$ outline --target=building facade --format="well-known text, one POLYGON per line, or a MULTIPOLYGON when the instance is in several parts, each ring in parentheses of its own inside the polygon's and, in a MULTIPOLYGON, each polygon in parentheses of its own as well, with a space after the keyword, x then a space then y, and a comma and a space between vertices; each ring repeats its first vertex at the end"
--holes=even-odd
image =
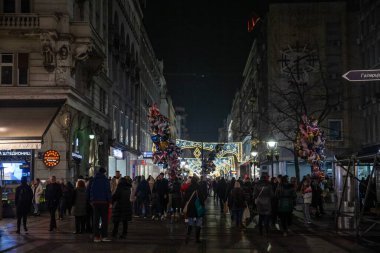
POLYGON ((107 75, 106 59, 107 53, 107 3, 94 6, 88 2, 82 2, 62 0, 55 1, 54 5, 48 4, 48 1, 8 1, 2 0, 0 6, 0 32, 1 74, 0 97, 4 122, 8 118, 8 125, 4 126, 1 136, 2 149, 11 150, 24 149, 33 154, 29 161, 16 161, 10 157, 3 157, 3 162, 10 166, 21 163, 30 169, 23 174, 44 178, 54 174, 60 178, 70 178, 93 173, 95 166, 106 166, 108 162, 106 147, 108 146, 109 102, 111 83, 107 75), (48 150, 56 150, 60 156, 60 161, 55 167, 48 167, 43 163, 42 154, 48 150), (25 122, 10 119, 14 110, 21 111, 19 115, 25 122), (55 113, 44 112, 47 108, 56 109, 55 113), (19 128, 25 123, 24 128, 19 128))
POLYGON ((143 152, 151 149, 151 142, 146 118, 148 106, 154 103, 159 104, 161 99, 160 88, 165 85, 161 63, 156 59, 148 37, 142 24, 144 0, 116 0, 112 1, 100 0, 92 1, 58 0, 53 4, 45 0, 14 1, 0 0, 0 7, 0 107, 0 113, 2 120, 0 126, 0 167, 4 167, 9 180, 20 179, 20 174, 36 178, 45 179, 51 175, 70 180, 76 179, 80 175, 92 175, 99 166, 107 168, 111 177, 119 169, 123 175, 133 175, 139 165, 144 164, 139 158, 143 152), (56 154, 52 157, 43 157, 48 154, 56 154), (22 173, 16 170, 22 167, 22 173))

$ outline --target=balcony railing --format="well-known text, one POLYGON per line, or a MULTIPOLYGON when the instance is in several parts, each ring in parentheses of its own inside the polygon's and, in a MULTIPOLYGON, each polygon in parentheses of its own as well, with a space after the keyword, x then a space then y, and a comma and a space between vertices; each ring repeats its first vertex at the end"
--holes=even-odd
POLYGON ((34 14, 6 14, 2 13, 4 14, 0 14, 0 28, 20 28, 20 29, 24 28, 28 29, 29 28, 36 28, 40 27, 40 20, 38 15, 34 14))

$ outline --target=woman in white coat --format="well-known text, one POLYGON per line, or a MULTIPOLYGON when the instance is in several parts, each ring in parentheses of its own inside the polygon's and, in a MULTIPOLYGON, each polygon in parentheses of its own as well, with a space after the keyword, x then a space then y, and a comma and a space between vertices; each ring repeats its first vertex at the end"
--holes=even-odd
POLYGON ((34 209, 34 215, 35 215, 39 216, 40 214, 39 210, 40 198, 43 193, 43 188, 41 182, 39 178, 38 178, 34 180, 34 183, 32 187, 33 193, 33 199, 32 201, 34 209))

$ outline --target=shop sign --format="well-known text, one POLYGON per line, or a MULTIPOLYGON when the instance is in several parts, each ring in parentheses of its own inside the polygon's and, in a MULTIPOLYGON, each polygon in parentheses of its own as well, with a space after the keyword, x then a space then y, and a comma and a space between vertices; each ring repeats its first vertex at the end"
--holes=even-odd
POLYGON ((60 160, 60 155, 58 151, 54 150, 48 150, 44 153, 43 158, 43 162, 45 165, 45 166, 50 168, 55 166, 59 164, 60 160))
POLYGON ((0 150, 0 156, 31 156, 32 154, 32 152, 30 151, 24 151, 20 150, 22 151, 14 150, 0 150))
POLYGON ((113 149, 112 151, 112 155, 116 158, 123 159, 123 152, 121 150, 117 149, 113 149))
POLYGON ((143 152, 143 158, 148 159, 153 158, 153 152, 149 151, 145 151, 147 152, 143 152))

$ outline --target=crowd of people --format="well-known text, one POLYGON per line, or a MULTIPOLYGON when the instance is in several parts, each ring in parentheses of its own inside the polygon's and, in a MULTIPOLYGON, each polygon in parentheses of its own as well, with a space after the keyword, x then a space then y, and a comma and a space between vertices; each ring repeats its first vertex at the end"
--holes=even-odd
POLYGON ((305 176, 299 185, 294 177, 289 180, 288 176, 279 176, 271 178, 265 174, 259 179, 252 179, 248 177, 228 180, 222 177, 214 179, 203 177, 176 177, 168 180, 163 172, 154 178, 150 175, 147 179, 143 175, 133 178, 123 177, 118 170, 113 178, 107 178, 105 168, 100 168, 94 177, 80 177, 74 185, 64 180, 57 181, 56 177, 52 176, 47 182, 45 192, 42 187, 41 181, 36 178, 29 187, 24 177, 16 192, 17 222, 17 233, 20 233, 21 219, 27 232, 27 216, 32 205, 34 215, 40 215, 40 201, 43 193, 50 216, 49 232, 57 229, 56 216, 58 212, 58 219, 64 219, 66 215, 75 215, 75 234, 88 233, 93 233, 95 242, 107 241, 111 240, 108 236, 108 224, 112 222, 112 240, 125 239, 128 231, 128 223, 134 218, 158 220, 168 220, 172 223, 184 219, 187 225, 185 240, 187 244, 191 238, 191 234, 194 230, 196 242, 200 242, 200 236, 205 210, 205 200, 212 195, 220 209, 221 215, 231 214, 231 219, 238 229, 244 229, 250 222, 254 221, 253 217, 258 213, 258 220, 259 234, 268 236, 273 227, 280 229, 286 237, 289 227, 292 223, 292 213, 297 202, 302 203, 305 223, 311 223, 311 213, 316 217, 324 214, 324 192, 331 190, 332 185, 328 179, 322 180, 305 176), (119 234, 120 223, 123 226, 119 234))

